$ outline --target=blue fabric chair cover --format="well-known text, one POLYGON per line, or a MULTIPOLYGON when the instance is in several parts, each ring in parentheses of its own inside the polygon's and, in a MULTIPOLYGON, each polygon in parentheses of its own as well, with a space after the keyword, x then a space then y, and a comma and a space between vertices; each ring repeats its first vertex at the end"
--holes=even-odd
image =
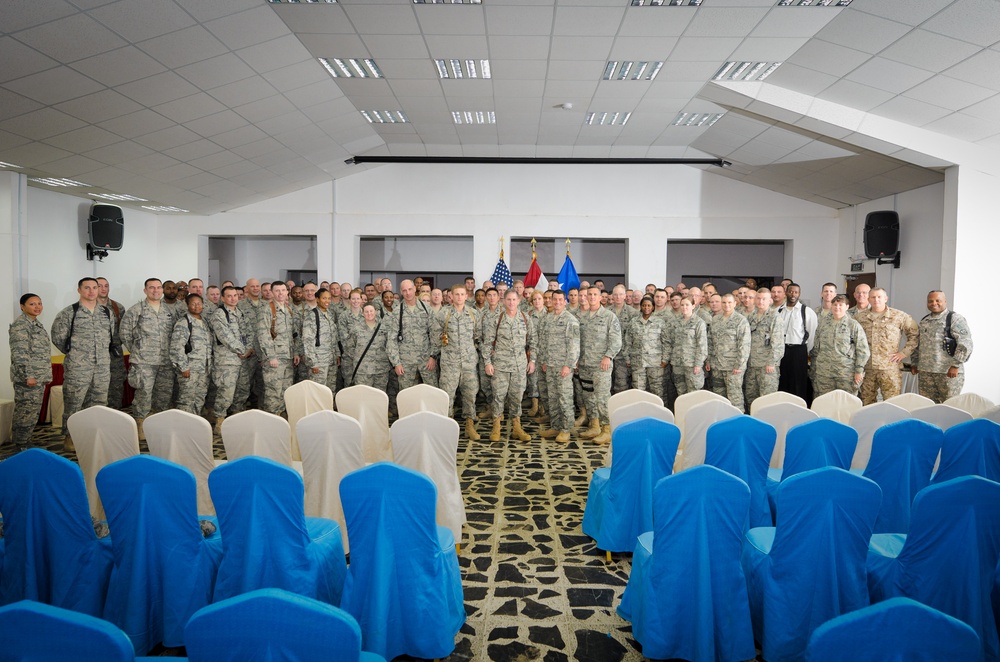
POLYGON ((878 534, 872 537, 867 561, 868 583, 872 603, 898 596, 909 597, 963 621, 976 631, 982 643, 985 660, 1000 660, 1000 646, 991 604, 991 597, 1000 551, 1000 484, 975 476, 967 476, 931 486, 921 491, 913 501, 910 534, 878 534))
POLYGON ((361 632, 355 620, 346 612, 334 606, 280 589, 260 589, 202 608, 190 620, 186 629, 188 660, 208 662, 251 662, 255 661, 312 662, 316 660, 335 660, 339 662, 384 662, 383 658, 374 654, 361 652, 361 632))
POLYGON ((873 533, 905 533, 909 532, 911 505, 917 493, 929 484, 933 467, 943 442, 944 432, 937 426, 915 419, 907 419, 882 426, 874 433, 871 456, 863 475, 877 483, 882 491, 881 509, 873 533))
POLYGON ((706 464, 712 465, 741 479, 748 485, 751 495, 748 524, 744 529, 760 526, 771 526, 773 522, 767 499, 766 484, 769 464, 776 441, 777 433, 773 426, 756 418, 741 416, 717 422, 708 428, 706 438, 706 464))
POLYGON ((781 481, 802 472, 827 467, 849 469, 858 441, 858 432, 849 426, 830 419, 822 418, 797 425, 789 429, 786 435, 786 444, 783 468, 769 470, 767 483, 768 499, 772 513, 776 513, 775 494, 781 481))
POLYGON ((96 482, 111 530, 115 561, 103 617, 122 629, 131 640, 137 654, 143 655, 160 642, 169 647, 184 646, 184 626, 194 612, 210 603, 222 552, 222 543, 218 530, 205 540, 199 526, 196 479, 189 469, 154 456, 138 455, 107 465, 97 475, 96 482))
POLYGON ((741 562, 746 573, 755 638, 762 644, 763 657, 770 662, 781 662, 803 659, 810 634, 820 625, 830 619, 869 604, 865 572, 865 557, 871 533, 879 508, 880 490, 874 482, 839 468, 827 467, 797 474, 783 481, 777 493, 777 526, 755 528, 746 533, 741 562))
POLYGON ((889 660, 905 660, 909 662, 940 662, 944 660, 976 660, 980 658, 981 648, 979 638, 969 626, 961 621, 908 598, 894 598, 887 601, 834 618, 816 629, 810 640, 806 658, 810 662, 885 662, 889 660))
POLYGON ((97 539, 92 524, 83 476, 78 465, 55 454, 39 449, 29 449, 0 463, 0 512, 4 513, 5 558, 0 579, 0 605, 28 599, 99 617, 102 615, 112 564, 112 549, 110 539, 97 539))
POLYGON ((742 480, 712 466, 700 465, 660 480, 653 491, 655 530, 640 535, 633 556, 631 575, 617 611, 620 616, 632 622, 632 631, 646 658, 680 658, 688 660, 738 661, 755 658, 755 652, 745 579, 740 562, 740 549, 751 496, 749 488, 742 480))
POLYGON ((342 605, 360 624, 364 649, 381 655, 388 660, 402 654, 420 658, 444 658, 455 648, 455 637, 465 620, 462 585, 454 537, 450 530, 435 524, 437 490, 432 481, 424 474, 390 463, 378 463, 350 473, 341 480, 340 489, 351 545, 351 561, 342 605))
POLYGON ((345 555, 339 526, 334 521, 321 518, 306 518, 304 514, 304 486, 302 478, 295 470, 266 458, 247 456, 220 466, 209 474, 210 492, 217 511, 223 545, 223 554, 213 595, 216 602, 259 588, 281 588, 335 605, 339 604, 346 574, 345 555))
POLYGON ((642 418, 619 425, 612 434, 612 467, 596 469, 591 479, 582 524, 583 532, 595 540, 599 549, 614 552, 632 552, 638 535, 653 529, 653 490, 658 480, 671 474, 680 440, 680 430, 676 425, 652 418, 642 418))
POLYGON ((938 470, 932 479, 932 483, 938 483, 962 476, 977 475, 995 481, 1000 481, 1000 425, 988 419, 975 419, 951 427, 945 433, 938 470))
POLYGON ((29 600, 24 600, 0 608, 0 662, 130 662, 135 659, 132 645, 126 635, 112 624, 99 618, 29 600))

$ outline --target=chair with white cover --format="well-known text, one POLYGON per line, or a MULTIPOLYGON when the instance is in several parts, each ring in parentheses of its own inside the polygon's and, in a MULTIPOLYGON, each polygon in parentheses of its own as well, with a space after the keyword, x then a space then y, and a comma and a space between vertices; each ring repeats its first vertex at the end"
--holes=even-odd
POLYGON ((975 417, 965 411, 949 405, 941 404, 934 404, 929 406, 911 410, 911 418, 926 422, 945 430, 957 425, 971 420, 975 417))
POLYGON ((841 389, 836 389, 813 399, 810 409, 815 412, 821 417, 831 419, 844 424, 849 424, 853 414, 863 406, 862 400, 858 397, 841 389))
POLYGON ((432 412, 418 412, 397 420, 390 429, 395 463, 420 472, 431 478, 437 489, 436 523, 451 531, 458 545, 462 539, 462 528, 466 521, 465 506, 457 472, 457 452, 460 427, 454 419, 432 412))
POLYGON ((684 423, 687 412, 693 407, 708 401, 730 402, 727 398, 711 391, 703 390, 697 390, 678 396, 675 401, 673 410, 675 423, 682 432, 683 437, 684 423))
POLYGON ((356 419, 362 427, 365 462, 372 463, 383 461, 393 461, 391 437, 388 422, 388 395, 381 390, 365 385, 356 385, 339 390, 336 395, 337 411, 356 419))
POLYGON ((319 517, 334 520, 340 528, 345 554, 350 551, 347 529, 340 497, 339 487, 341 479, 350 472, 365 466, 362 444, 362 433, 360 425, 355 419, 340 413, 324 410, 309 415, 299 420, 296 427, 303 460, 303 477, 305 485, 305 513, 307 517, 319 517))
POLYGON ((290 430, 290 442, 291 456, 293 460, 302 460, 296 436, 296 424, 302 418, 318 411, 327 410, 333 410, 333 393, 330 388, 325 385, 310 380, 306 380, 290 386, 285 392, 284 399, 290 430))
POLYGON ((228 462, 248 456, 265 457, 279 463, 296 469, 301 473, 301 462, 292 462, 290 446, 290 426, 284 418, 261 410, 247 410, 224 419, 221 434, 228 462))
POLYGON ((448 416, 449 404, 448 393, 441 389, 428 384, 421 383, 401 390, 397 393, 397 407, 399 419, 421 411, 430 411, 444 416, 448 416))
POLYGON ((984 413, 991 409, 996 405, 991 400, 975 393, 967 392, 952 397, 946 400, 944 404, 966 411, 974 417, 979 417, 984 413))
POLYGON ((795 426, 821 418, 817 413, 794 404, 788 403, 778 403, 759 410, 754 417, 773 426, 777 434, 774 450, 771 457, 770 468, 779 469, 783 467, 785 452, 785 441, 788 430, 795 426))
POLYGON ((865 469, 870 457, 872 441, 876 430, 884 425, 906 419, 911 417, 910 412, 896 405, 886 402, 882 402, 864 406, 852 416, 850 426, 858 432, 858 444, 851 465, 852 469, 865 469))
POLYGON ((103 406, 96 406, 79 411, 68 418, 67 427, 76 447, 77 458, 85 479, 91 515, 99 520, 105 520, 105 515, 95 481, 98 472, 105 466, 111 463, 140 453, 136 421, 126 413, 103 406))
POLYGON ((716 422, 744 415, 741 411, 727 401, 722 402, 718 401, 710 401, 704 402, 688 410, 685 420, 685 426, 682 430, 682 436, 674 469, 677 472, 704 463, 705 458, 706 436, 708 429, 716 422))
POLYGON ((620 424, 630 421, 648 417, 655 418, 671 423, 675 422, 673 413, 669 409, 664 406, 647 401, 639 401, 621 406, 609 415, 612 433, 620 424))
POLYGON ((663 407, 663 399, 654 394, 640 389, 633 388, 611 395, 608 401, 608 413, 609 417, 619 408, 638 402, 646 402, 658 405, 663 407))
POLYGON ((750 406, 750 415, 755 416, 762 409, 780 403, 788 403, 799 406, 804 408, 808 408, 806 401, 797 395, 781 391, 776 391, 766 395, 756 398, 750 406))
POLYGON ((893 404, 911 412, 917 409, 927 407, 935 404, 933 400, 925 396, 920 395, 917 393, 902 393, 887 399, 884 401, 893 404))
POLYGON ((208 486, 208 474, 224 460, 214 460, 212 426, 202 417, 177 409, 170 409, 150 416, 144 420, 144 431, 150 454, 188 468, 195 476, 197 487, 197 510, 200 515, 213 516, 215 512, 208 486))
POLYGON ((982 413, 979 417, 990 420, 997 423, 1000 423, 1000 404, 982 413))

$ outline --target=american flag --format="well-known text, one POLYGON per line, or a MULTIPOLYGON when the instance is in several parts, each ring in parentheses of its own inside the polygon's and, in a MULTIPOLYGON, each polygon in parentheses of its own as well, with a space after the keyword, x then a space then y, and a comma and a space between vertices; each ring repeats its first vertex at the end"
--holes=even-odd
POLYGON ((496 285, 501 282, 505 283, 509 287, 513 287, 513 281, 510 270, 504 261, 501 253, 501 255, 492 276, 490 280, 496 285))

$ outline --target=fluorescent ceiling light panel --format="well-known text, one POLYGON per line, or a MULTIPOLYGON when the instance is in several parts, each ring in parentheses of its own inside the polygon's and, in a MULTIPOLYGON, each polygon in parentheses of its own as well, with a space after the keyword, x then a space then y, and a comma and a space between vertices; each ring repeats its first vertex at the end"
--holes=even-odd
POLYGON ((608 61, 605 68, 603 76, 603 80, 638 80, 653 81, 663 65, 663 61, 608 61))
POLYGON ((369 58, 318 58, 320 62, 329 73, 335 78, 368 78, 379 79, 384 77, 381 71, 373 59, 369 58))
POLYGON ((709 113, 687 112, 680 112, 672 123, 672 126, 703 127, 709 127, 715 124, 725 113, 709 113))
POLYGON ((21 168, 23 167, 17 165, 0 161, 0 168, 21 168))
POLYGON ((156 212, 167 212, 188 213, 189 210, 187 210, 171 206, 154 205, 150 206, 142 206, 143 209, 145 209, 156 212))
POLYGON ((699 6, 702 4, 702 0, 631 0, 631 6, 699 6))
POLYGON ((360 110, 361 113, 369 123, 408 123, 409 121, 406 115, 400 110, 360 110))
POLYGON ((116 194, 96 193, 90 192, 89 196, 106 200, 119 201, 147 201, 149 200, 126 194, 116 194))
POLYGON ((631 112, 591 112, 587 113, 585 120, 585 124, 595 126, 625 126, 631 115, 631 112))
POLYGON ((777 69, 782 63, 778 62, 748 61, 730 61, 723 64, 711 80, 716 81, 749 82, 756 82, 763 81, 777 69))
POLYGON ((54 178, 46 177, 44 178, 29 178, 29 181, 54 187, 87 187, 91 185, 84 183, 73 180, 61 178, 54 178))
POLYGON ((460 79, 467 78, 474 79, 478 78, 491 79, 491 71, 490 64, 488 59, 437 59, 434 61, 440 79, 460 79))
POLYGON ((453 120, 456 125, 487 124, 496 124, 495 111, 452 111, 453 120))

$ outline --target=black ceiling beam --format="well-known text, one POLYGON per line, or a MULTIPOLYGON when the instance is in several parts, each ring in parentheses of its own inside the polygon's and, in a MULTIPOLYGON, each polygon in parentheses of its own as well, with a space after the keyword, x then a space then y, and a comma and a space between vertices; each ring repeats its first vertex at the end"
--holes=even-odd
POLYGON ((376 164, 396 164, 401 163, 418 164, 547 164, 570 165, 605 165, 609 164, 634 165, 712 165, 720 167, 729 167, 731 163, 722 159, 704 158, 587 158, 565 157, 481 157, 415 156, 354 156, 344 161, 347 165, 376 164))

